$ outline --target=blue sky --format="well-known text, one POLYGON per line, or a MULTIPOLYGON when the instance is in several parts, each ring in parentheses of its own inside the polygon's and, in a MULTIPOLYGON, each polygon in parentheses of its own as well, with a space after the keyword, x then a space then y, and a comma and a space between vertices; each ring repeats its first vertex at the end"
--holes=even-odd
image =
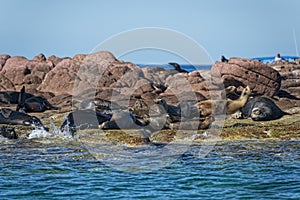
MULTIPOLYGON (((146 27, 157 27, 171 29, 187 35, 203 46, 214 61, 218 60, 222 54, 228 57, 243 57, 272 56, 279 52, 283 55, 296 55, 295 37, 300 50, 300 15, 298 10, 300 6, 300 1, 296 0, 211 0, 188 0, 184 1, 154 0, 149 1, 137 0, 118 1, 114 0, 84 0, 0 0, 1 5, 0 20, 0 54, 21 55, 30 59, 41 52, 47 56, 56 55, 60 57, 71 56, 81 53, 88 53, 100 43, 112 36, 128 30, 146 27), (293 37, 293 30, 296 36, 293 37)), ((145 52, 132 53, 122 58, 136 63, 166 63, 175 58, 160 52, 145 52)))

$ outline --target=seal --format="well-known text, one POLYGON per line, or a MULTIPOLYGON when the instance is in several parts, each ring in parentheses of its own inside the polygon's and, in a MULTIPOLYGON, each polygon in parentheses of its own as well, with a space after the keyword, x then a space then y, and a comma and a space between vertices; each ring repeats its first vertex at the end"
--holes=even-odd
MULTIPOLYGON (((6 104, 18 104, 19 100, 20 92, 14 91, 1 91, 0 94, 0 102, 6 104)), ((33 95, 29 93, 25 93, 25 97, 26 99, 29 98, 33 97, 35 95, 33 95)))
POLYGON ((175 68, 175 70, 181 73, 187 73, 189 72, 181 68, 181 67, 178 63, 172 62, 167 63, 171 65, 175 68))
POLYGON ((160 106, 161 113, 165 113, 165 111, 168 115, 170 119, 171 123, 178 122, 182 121, 181 120, 181 111, 180 107, 167 104, 165 100, 163 99, 156 99, 155 102, 157 104, 160 106))
POLYGON ((143 127, 147 125, 137 119, 131 111, 127 111, 119 110, 118 111, 114 111, 114 112, 110 121, 105 122, 99 126, 102 129, 133 129, 138 130, 142 140, 146 143, 150 143, 151 142, 149 138, 152 132, 152 131, 143 127))
POLYGON ((241 110, 245 105, 246 104, 251 93, 251 90, 249 86, 246 86, 243 90, 239 98, 235 100, 227 99, 226 108, 226 114, 229 115, 236 113, 236 112, 241 110))
POLYGON ((249 86, 248 86, 244 88, 239 98, 235 100, 232 100, 228 98, 227 99, 225 103, 226 103, 224 106, 224 103, 222 101, 218 102, 211 100, 207 100, 197 103, 197 107, 199 108, 200 112, 200 116, 204 116, 205 117, 213 114, 214 111, 217 111, 221 113, 219 114, 225 113, 225 110, 223 109, 226 109, 226 114, 229 115, 233 114, 240 110, 246 103, 251 93, 251 90, 249 86))
POLYGON ((256 97, 254 98, 249 100, 243 108, 242 111, 242 117, 245 118, 250 118, 255 121, 265 121, 278 119, 287 114, 289 114, 283 111, 270 99, 266 97, 256 97))
POLYGON ((31 126, 38 128, 41 128, 47 131, 49 130, 48 128, 44 126, 42 122, 37 117, 29 115, 25 113, 17 111, 15 111, 9 108, 1 108, 0 111, 0 124, 18 125, 31 126))
POLYGON ((65 130, 65 129, 67 125, 69 129, 72 134, 74 134, 75 133, 77 129, 83 130, 86 129, 98 129, 100 124, 110 120, 112 116, 108 114, 101 113, 91 109, 86 109, 88 110, 76 110, 68 114, 67 119, 63 122, 61 126, 61 130, 65 130))
POLYGON ((223 55, 221 57, 221 62, 229 63, 228 62, 229 60, 223 55))
POLYGON ((18 105, 16 110, 18 111, 21 110, 27 113, 32 112, 43 112, 47 110, 59 110, 62 108, 52 106, 48 101, 46 98, 39 96, 33 96, 28 98, 26 97, 25 86, 23 86, 20 92, 18 100, 18 105))

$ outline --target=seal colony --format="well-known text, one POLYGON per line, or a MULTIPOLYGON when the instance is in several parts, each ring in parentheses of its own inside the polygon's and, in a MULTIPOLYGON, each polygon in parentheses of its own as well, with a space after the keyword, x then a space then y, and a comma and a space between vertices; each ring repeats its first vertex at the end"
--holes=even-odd
MULTIPOLYGON (((115 102, 111 102, 102 100, 98 101, 92 100, 84 101, 79 104, 76 110, 69 113, 65 120, 61 125, 61 130, 68 130, 73 136, 78 130, 91 129, 141 129, 141 137, 146 143, 150 142, 149 135, 154 132, 163 129, 177 129, 181 126, 187 129, 208 129, 214 120, 214 114, 222 114, 223 111, 227 115, 231 115, 237 112, 242 112, 242 118, 250 118, 255 121, 273 120, 278 119, 284 115, 288 114, 280 109, 271 99, 264 97, 257 97, 249 99, 251 92, 250 86, 246 86, 238 97, 234 99, 228 98, 222 102, 217 102, 210 100, 204 100, 197 103, 193 102, 182 102, 177 105, 168 104, 166 100, 160 98, 153 101, 152 109, 140 98, 137 99, 133 107, 125 108, 120 106, 115 102), (114 109, 111 108, 113 103, 114 109)), ((43 112, 46 110, 58 110, 59 108, 53 106, 43 97, 38 97, 25 93, 25 87, 23 87, 19 93, 8 93, 13 95, 13 101, 9 102, 16 102, 16 94, 18 94, 17 111, 7 108, 0 108, 0 124, 32 126, 46 130, 49 130, 38 118, 27 114, 24 112, 43 112)), ((225 96, 228 97, 231 95, 237 96, 236 92, 237 88, 234 86, 225 87, 225 96)), ((8 129, 2 129, 2 135, 12 138, 17 138, 13 135, 13 131, 5 131, 8 129)))
MULTIPOLYGON (((190 73, 185 70, 177 63, 172 62, 168 63, 174 67, 174 70, 157 70, 149 69, 137 72, 143 80, 141 80, 142 86, 134 91, 131 90, 138 80, 127 79, 124 83, 115 85, 125 73, 133 71, 136 66, 126 63, 120 61, 112 65, 112 69, 105 74, 101 88, 99 87, 97 99, 88 99, 88 91, 82 91, 82 95, 79 102, 73 102, 72 108, 70 99, 58 97, 59 100, 67 100, 65 104, 66 110, 61 111, 59 107, 53 106, 43 95, 36 96, 25 91, 24 85, 20 91, 0 91, 0 102, 9 106, 13 105, 13 109, 4 107, 0 109, 0 124, 13 125, 31 126, 47 130, 38 117, 30 115, 32 113, 42 113, 36 115, 43 119, 53 112, 59 114, 66 114, 62 120, 60 117, 59 125, 62 130, 68 129, 74 135, 77 130, 90 129, 137 129, 141 130, 141 137, 144 138, 151 133, 164 129, 169 130, 177 130, 184 127, 184 130, 208 129, 219 114, 230 116, 241 111, 241 118, 250 118, 254 121, 274 120, 288 114, 280 109, 272 99, 260 96, 266 89, 262 89, 262 92, 258 91, 260 87, 253 86, 253 81, 234 80, 230 79, 223 82, 227 87, 222 91, 223 85, 216 83, 212 89, 217 91, 218 95, 222 96, 222 100, 216 101, 210 99, 209 89, 200 71, 195 71, 190 73), (177 80, 178 77, 182 77, 188 80, 197 91, 197 100, 193 101, 189 100, 188 95, 184 97, 186 101, 178 102, 177 96, 173 94, 173 87, 185 96, 185 82, 177 80), (123 89, 117 99, 113 102, 108 101, 111 87, 123 89), (120 106, 124 102, 123 95, 132 92, 128 103, 128 107, 120 106), (252 88, 253 94, 250 93, 252 88)), ((51 88, 51 90, 41 87, 37 90, 33 90, 39 94, 44 94, 49 97, 56 97, 61 95, 61 91, 51 88)), ((228 59, 223 56, 221 58, 221 66, 231 66, 234 61, 244 64, 251 63, 243 60, 228 59)), ((242 69, 241 77, 253 74, 251 70, 244 72, 242 69)), ((69 87, 63 95, 67 94, 68 98, 73 94, 69 87)), ((7 132, 9 137, 11 131, 7 129, 2 129, 3 133, 7 132)), ((263 75, 258 74, 255 78, 264 79, 263 75)), ((14 83, 16 88, 20 88, 22 83, 18 84, 14 83)), ((25 85, 32 89, 31 83, 26 83, 25 85)), ((55 98, 56 105, 62 106, 55 98)), ((111 63, 118 60, 112 59, 111 63)), ((225 75, 230 71, 224 71, 225 75)), ((14 138, 12 133, 10 138, 14 138)))

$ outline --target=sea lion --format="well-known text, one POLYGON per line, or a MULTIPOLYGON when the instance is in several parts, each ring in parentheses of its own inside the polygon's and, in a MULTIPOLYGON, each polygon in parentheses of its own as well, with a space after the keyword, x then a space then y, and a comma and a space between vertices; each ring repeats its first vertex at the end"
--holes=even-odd
POLYGON ((39 96, 34 96, 27 98, 26 99, 25 86, 23 86, 19 94, 18 102, 17 111, 21 110, 27 113, 30 112, 43 112, 47 110, 58 110, 62 108, 56 107, 51 105, 46 98, 39 96))
POLYGON ((99 125, 111 119, 111 115, 101 113, 91 109, 87 109, 89 110, 76 110, 68 114, 67 119, 63 122, 61 126, 61 130, 64 130, 67 125, 72 134, 78 129, 91 129, 95 128, 95 129, 99 128, 99 125))
POLYGON ((221 57, 221 62, 229 63, 227 62, 230 61, 226 58, 225 57, 223 54, 221 57))
POLYGON ((120 110, 114 112, 110 120, 100 125, 100 128, 105 129, 138 129, 140 125, 141 126, 144 126, 144 124, 139 121, 132 113, 133 112, 120 110))
POLYGON ((167 102, 163 99, 157 99, 156 98, 155 103, 161 106, 162 107, 161 110, 166 112, 168 115, 172 123, 181 121, 181 112, 180 107, 167 104, 167 102))
POLYGON ((31 126, 44 129, 44 130, 48 131, 49 129, 43 125, 41 121, 37 117, 29 115, 25 113, 17 111, 15 111, 9 108, 1 108, 0 111, 0 124, 4 124, 17 125, 31 126))
POLYGON ((257 121, 262 121, 273 120, 281 118, 284 115, 288 114, 280 109, 272 100, 266 97, 256 97, 254 98, 249 100, 243 108, 242 111, 242 117, 245 118, 252 118, 252 120, 257 121))
POLYGON ((251 90, 249 86, 246 86, 243 90, 239 98, 235 100, 227 99, 226 108, 226 114, 229 115, 236 113, 236 112, 241 110, 245 105, 248 100, 249 97, 251 93, 251 90))
POLYGON ((189 72, 181 68, 181 66, 177 63, 171 62, 167 63, 171 65, 175 68, 175 70, 181 73, 187 73, 189 72))
MULTIPOLYGON (((0 102, 6 104, 18 104, 19 100, 20 92, 14 91, 1 91, 0 94, 0 102)), ((33 95, 29 93, 25 93, 25 97, 26 99, 29 98, 33 97, 35 95, 33 95)))
POLYGON ((251 90, 248 85, 246 88, 244 88, 239 98, 235 100, 232 100, 228 98, 227 99, 226 101, 219 100, 221 101, 205 100, 200 102, 195 105, 199 108, 200 112, 200 116, 206 117, 207 116, 212 115, 214 111, 218 112, 220 114, 227 113, 225 114, 229 115, 233 114, 241 109, 246 103, 251 93, 251 90), (225 105, 224 103, 225 101, 225 105))
POLYGON ((145 143, 149 143, 151 142, 149 138, 152 132, 152 131, 143 127, 147 125, 143 122, 139 120, 134 116, 132 112, 128 111, 118 110, 120 111, 114 111, 114 112, 110 121, 105 122, 99 126, 102 129, 132 129, 139 130, 140 135, 143 140, 145 143))

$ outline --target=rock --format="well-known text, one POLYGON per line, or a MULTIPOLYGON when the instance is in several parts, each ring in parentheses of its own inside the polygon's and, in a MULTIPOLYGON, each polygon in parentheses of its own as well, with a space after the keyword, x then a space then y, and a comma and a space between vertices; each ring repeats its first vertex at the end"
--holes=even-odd
MULTIPOLYGON (((16 90, 19 90, 24 84, 28 88, 37 88, 39 85, 43 80, 47 73, 53 68, 53 64, 50 62, 41 61, 33 60, 28 60, 24 57, 16 56, 15 57, 9 58, 6 62, 0 74, 6 77, 14 86, 16 90)), ((43 55, 39 56, 43 58, 43 55)))
POLYGON ((50 71, 49 71, 47 75, 43 81, 37 89, 43 92, 51 92, 55 94, 55 95, 66 94, 72 94, 74 80, 75 80, 77 70, 78 70, 79 66, 74 64, 74 62, 70 59, 64 59, 56 65, 57 66, 50 71))
POLYGON ((83 60, 89 55, 83 54, 78 54, 74 56, 73 56, 72 60, 76 62, 77 62, 81 63, 85 61, 83 60))
MULTIPOLYGON (((110 86, 110 84, 104 84, 110 82, 108 83, 116 82, 116 80, 119 76, 113 71, 117 69, 113 67, 109 68, 113 62, 118 62, 113 55, 109 52, 99 52, 94 54, 84 55, 78 55, 74 56, 74 60, 70 58, 66 58, 60 61, 47 75, 41 84, 37 89, 46 92, 51 92, 57 95, 65 94, 76 95, 82 92, 82 91, 94 88, 106 86, 110 86), (99 79, 99 84, 97 84, 97 79, 99 79), (104 74, 107 73, 107 76, 104 74)), ((125 70, 124 64, 119 70, 125 70)))
POLYGON ((40 53, 40 54, 34 57, 33 60, 36 61, 42 62, 46 61, 46 58, 44 54, 40 53))
POLYGON ((279 72, 282 78, 281 89, 282 90, 286 92, 285 96, 280 96, 283 97, 287 97, 291 98, 291 96, 288 96, 288 94, 294 96, 294 98, 300 98, 300 62, 299 65, 296 59, 296 62, 291 62, 293 63, 286 62, 279 65, 271 65, 271 67, 279 72))
POLYGON ((15 89, 14 84, 4 75, 0 73, 0 91, 14 91, 15 89))
POLYGON ((247 84, 251 89, 253 95, 265 95, 271 97, 275 95, 279 91, 281 84, 281 77, 279 73, 271 67, 259 61, 239 58, 231 58, 228 63, 216 62, 213 66, 210 73, 214 76, 219 73, 223 82, 225 87, 231 86, 232 85, 238 87, 240 86, 245 87, 247 84))
POLYGON ((49 57, 48 56, 47 61, 49 61, 53 63, 53 66, 55 66, 60 62, 64 59, 63 58, 55 57, 57 56, 53 55, 49 57))
POLYGON ((0 71, 1 71, 7 60, 8 58, 9 60, 10 56, 6 54, 2 55, 0 55, 0 71))

